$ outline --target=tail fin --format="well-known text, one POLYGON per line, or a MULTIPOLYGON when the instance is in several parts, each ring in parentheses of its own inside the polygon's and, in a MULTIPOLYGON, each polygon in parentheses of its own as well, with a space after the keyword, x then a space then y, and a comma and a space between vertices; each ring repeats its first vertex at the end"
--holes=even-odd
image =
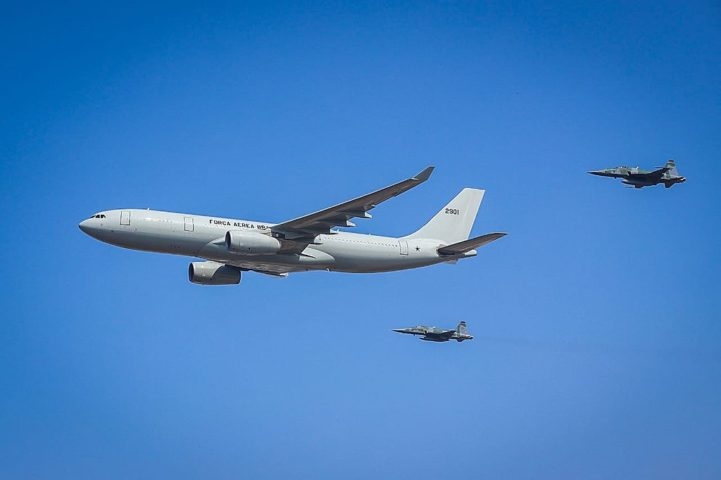
POLYGON ((464 335, 468 334, 467 326, 465 321, 460 321, 460 322, 457 327, 456 330, 457 333, 464 335))
POLYGON ((449 244, 460 242, 468 239, 485 191, 471 188, 465 188, 443 208, 426 224, 417 231, 405 238, 424 238, 441 240, 449 244))
POLYGON ((673 160, 668 160, 665 165, 666 168, 668 168, 667 172, 672 176, 680 176, 676 167, 675 161, 673 160))

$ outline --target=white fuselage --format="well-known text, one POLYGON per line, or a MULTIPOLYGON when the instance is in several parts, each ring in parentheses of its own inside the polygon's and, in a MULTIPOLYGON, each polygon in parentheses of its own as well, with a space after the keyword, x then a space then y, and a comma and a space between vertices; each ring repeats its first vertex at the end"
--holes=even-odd
POLYGON ((445 245, 441 240, 404 237, 399 238, 342 232, 318 235, 301 253, 286 253, 259 255, 240 254, 229 250, 224 242, 227 231, 250 231, 270 235, 273 224, 269 223, 150 210, 123 209, 105 211, 81 222, 79 226, 88 235, 107 243, 136 250, 192 256, 252 270, 288 272, 292 271, 325 270, 347 272, 380 272, 407 269, 430 265, 476 255, 475 251, 452 257, 438 255, 437 249, 445 245))

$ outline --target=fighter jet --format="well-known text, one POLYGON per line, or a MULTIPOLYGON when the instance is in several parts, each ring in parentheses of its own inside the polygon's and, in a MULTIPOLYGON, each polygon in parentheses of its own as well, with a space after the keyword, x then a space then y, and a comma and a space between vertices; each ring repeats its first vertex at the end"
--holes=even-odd
POLYGON ((669 160, 664 166, 652 171, 643 170, 638 167, 629 167, 623 166, 606 169, 589 171, 588 173, 595 175, 622 179, 622 183, 638 188, 642 188, 646 186, 652 186, 663 183, 667 189, 677 183, 682 183, 686 181, 685 177, 679 175, 674 160, 669 160))
POLYGON ((392 330, 399 333, 417 335, 422 335, 421 340, 437 342, 446 342, 450 340, 455 340, 459 342, 473 339, 474 337, 468 333, 465 321, 461 321, 458 325, 455 330, 446 330, 435 327, 431 327, 420 325, 414 327, 395 329, 392 330))

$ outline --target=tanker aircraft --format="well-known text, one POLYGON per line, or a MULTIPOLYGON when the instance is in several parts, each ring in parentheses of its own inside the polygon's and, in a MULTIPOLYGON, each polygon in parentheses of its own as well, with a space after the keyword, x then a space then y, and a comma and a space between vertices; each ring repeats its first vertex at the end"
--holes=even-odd
POLYGON ((398 195, 426 181, 435 167, 429 167, 415 176, 374 192, 307 215, 279 223, 271 223, 141 209, 120 209, 101 211, 80 222, 79 228, 88 235, 110 244, 136 250, 198 257, 206 261, 190 262, 187 275, 192 283, 207 285, 222 285, 239 284, 242 271, 252 271, 277 276, 286 276, 292 272, 320 270, 359 273, 384 272, 415 268, 472 257, 477 254, 475 249, 502 237, 506 233, 491 233, 468 239, 485 190, 464 188, 425 225, 415 232, 399 238, 339 231, 336 227, 354 227, 351 218, 372 218, 368 212, 382 202, 398 195))

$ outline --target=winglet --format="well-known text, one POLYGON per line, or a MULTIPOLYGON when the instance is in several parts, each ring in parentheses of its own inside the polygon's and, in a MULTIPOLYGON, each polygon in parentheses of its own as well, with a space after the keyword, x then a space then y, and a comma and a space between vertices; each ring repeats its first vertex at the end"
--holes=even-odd
POLYGON ((421 182, 425 182, 429 178, 433 171, 435 167, 433 166, 429 166, 421 172, 413 177, 413 179, 421 182))

